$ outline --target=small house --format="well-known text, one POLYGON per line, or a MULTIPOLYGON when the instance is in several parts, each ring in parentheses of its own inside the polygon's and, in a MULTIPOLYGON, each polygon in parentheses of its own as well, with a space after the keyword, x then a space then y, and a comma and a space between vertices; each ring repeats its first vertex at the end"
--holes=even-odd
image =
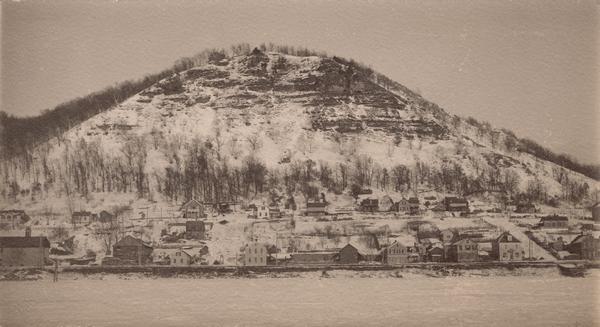
POLYGON ((199 201, 195 199, 193 199, 183 204, 180 210, 182 213, 183 218, 194 219, 204 218, 206 217, 205 208, 204 204, 199 201))
POLYGON ((370 248, 362 244, 355 242, 349 243, 341 249, 338 254, 338 262, 341 264, 354 264, 358 263, 362 261, 373 262, 378 260, 379 254, 379 250, 375 248, 370 248))
POLYGON ((408 199, 409 210, 409 214, 411 215, 415 215, 419 214, 420 210, 420 203, 418 198, 416 197, 412 197, 408 199))
POLYGON ((268 254, 267 247, 264 243, 254 242, 250 243, 243 247, 242 252, 243 256, 242 261, 242 265, 247 266, 267 266, 267 260, 268 254))
POLYGON ((449 248, 448 253, 448 257, 449 261, 458 262, 473 262, 478 261, 478 244, 472 240, 468 238, 462 238, 452 243, 449 248))
POLYGON ((269 213, 270 219, 280 219, 283 217, 283 213, 277 205, 274 204, 269 207, 269 213))
POLYGON ((185 238, 188 239, 204 239, 205 235, 205 223, 202 221, 196 221, 190 220, 185 222, 185 238))
POLYGON ((46 237, 42 236, 31 237, 31 231, 28 227, 24 237, 14 236, 0 237, 0 266, 43 266, 49 258, 50 243, 46 237))
POLYGON ((467 200, 463 198, 455 197, 445 197, 443 202, 444 204, 445 210, 451 212, 469 212, 469 204, 467 200))
POLYGON ((87 225, 89 224, 96 219, 96 215, 95 215, 88 211, 77 211, 72 213, 72 224, 75 225, 87 225))
POLYGON ((568 228, 568 219, 566 216, 552 215, 550 216, 546 216, 541 218, 539 224, 540 227, 543 228, 564 229, 568 228))
POLYGON ((178 249, 172 253, 169 257, 171 266, 188 266, 192 264, 193 262, 193 257, 190 253, 183 249, 178 249))
POLYGON ((267 206, 263 204, 257 206, 256 215, 255 215, 257 219, 270 219, 271 215, 270 214, 270 208, 267 206))
POLYGON ((23 224, 30 220, 30 217, 26 214, 24 210, 16 210, 4 210, 0 211, 0 228, 3 227, 8 228, 15 229, 19 227, 23 224))
POLYGON ((492 241, 492 255, 493 259, 501 261, 519 261, 524 259, 525 253, 523 246, 520 241, 508 232, 503 232, 502 234, 492 241))
POLYGON ((392 210, 394 205, 394 203, 392 199, 389 195, 384 195, 379 202, 379 206, 378 210, 384 212, 388 212, 392 210))
POLYGON ((407 214, 410 213, 410 206, 408 200, 404 198, 403 198, 397 202, 395 206, 396 206, 396 210, 395 211, 407 214))
POLYGON ((323 202, 307 202, 306 207, 305 215, 308 216, 312 216, 316 217, 324 215, 328 215, 326 210, 327 206, 327 203, 323 202))
POLYGON ((379 206, 379 202, 378 199, 374 199, 366 198, 368 199, 363 199, 360 204, 360 211, 367 212, 374 212, 378 211, 379 206))
POLYGON ((445 252, 443 246, 437 245, 433 245, 427 248, 427 260, 431 262, 442 262, 445 260, 444 256, 445 252))
POLYGON ((116 243, 113 247, 113 257, 118 259, 123 262, 129 264, 136 264, 140 265, 150 263, 152 262, 152 256, 153 248, 141 240, 132 236, 128 235, 123 238, 116 243))

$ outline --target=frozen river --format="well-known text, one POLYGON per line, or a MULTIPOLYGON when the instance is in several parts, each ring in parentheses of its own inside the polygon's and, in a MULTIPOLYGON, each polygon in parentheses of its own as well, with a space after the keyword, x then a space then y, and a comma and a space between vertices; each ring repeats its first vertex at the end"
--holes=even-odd
POLYGON ((10 282, 0 282, 0 326, 333 326, 600 326, 599 305, 598 270, 592 276, 578 279, 558 276, 462 277, 436 278, 372 278, 346 277, 324 278, 193 279, 78 280, 10 282))

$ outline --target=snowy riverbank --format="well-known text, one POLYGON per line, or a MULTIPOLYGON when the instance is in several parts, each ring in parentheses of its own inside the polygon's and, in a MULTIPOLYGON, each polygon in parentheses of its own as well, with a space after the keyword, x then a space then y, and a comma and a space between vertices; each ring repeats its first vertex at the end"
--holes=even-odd
MULTIPOLYGON (((545 277, 556 277, 560 276, 558 269, 554 267, 497 268, 473 269, 435 267, 431 268, 412 268, 402 268, 382 270, 351 270, 338 268, 304 271, 262 271, 249 269, 230 271, 168 271, 125 272, 119 273, 111 272, 63 271, 58 274, 58 280, 80 280, 84 279, 97 280, 130 280, 171 278, 180 279, 246 279, 269 278, 392 278, 414 279, 419 278, 443 278, 462 277, 469 278, 534 276, 545 277)), ((41 280, 51 281, 55 278, 53 272, 32 268, 0 272, 0 281, 26 281, 41 280)), ((600 270, 588 270, 588 276, 600 276, 600 270)))

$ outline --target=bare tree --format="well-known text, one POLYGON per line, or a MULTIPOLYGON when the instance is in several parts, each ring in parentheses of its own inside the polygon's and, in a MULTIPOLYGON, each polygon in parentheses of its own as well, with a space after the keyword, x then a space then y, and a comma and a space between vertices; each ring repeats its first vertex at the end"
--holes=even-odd
POLYGON ((258 151, 262 146, 262 141, 260 136, 258 132, 256 132, 246 137, 246 140, 248 143, 252 152, 254 153, 258 151))

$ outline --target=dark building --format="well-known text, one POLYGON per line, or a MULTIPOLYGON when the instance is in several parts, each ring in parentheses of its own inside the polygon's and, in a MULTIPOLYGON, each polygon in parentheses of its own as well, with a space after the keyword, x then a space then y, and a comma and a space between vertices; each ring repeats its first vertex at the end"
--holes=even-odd
POLYGON ((600 259, 600 239, 595 237, 591 234, 583 234, 576 237, 571 243, 566 246, 567 250, 571 253, 579 255, 580 258, 584 260, 596 260, 600 259))
POLYGON ((97 218, 100 223, 111 224, 112 224, 115 218, 112 214, 104 210, 99 213, 97 218))
POLYGON ((443 202, 446 211, 457 212, 469 212, 469 204, 467 200, 463 198, 453 197, 446 197, 443 202))
POLYGON ((600 222, 600 202, 597 202, 591 207, 592 217, 594 221, 599 222, 600 222))
POLYGON ((25 237, 0 237, 0 266, 43 266, 48 261, 49 255, 50 244, 47 238, 42 236, 32 237, 31 235, 31 231, 28 227, 25 237))
POLYGON ((193 221, 189 220, 191 221, 186 221, 186 225, 185 236, 186 239, 204 239, 205 235, 205 225, 203 221, 193 221))
POLYGON ((418 198, 416 197, 412 197, 408 199, 409 211, 409 212, 411 215, 415 215, 419 214, 420 210, 420 203, 418 198))
POLYGON ((374 212, 378 211, 379 206, 379 202, 378 199, 372 199, 368 198, 363 200, 362 200, 360 204, 360 210, 364 212, 374 212))
POLYGON ((338 263, 343 264, 354 264, 358 263, 362 261, 373 262, 379 260, 379 253, 378 249, 369 247, 365 245, 354 243, 349 243, 341 249, 338 254, 338 263))
POLYGON ((151 257, 153 249, 150 245, 148 245, 141 240, 128 235, 117 242, 113 247, 113 257, 119 259, 122 263, 127 264, 144 264, 153 262, 151 257))
POLYGON ((535 205, 529 202, 524 202, 526 203, 518 203, 516 206, 515 212, 518 213, 536 213, 537 211, 535 205))
POLYGON ((348 244, 345 246, 339 251, 338 256, 338 262, 341 264, 355 264, 359 262, 360 260, 360 255, 358 249, 354 246, 350 244, 348 244))
POLYGON ((327 203, 321 202, 307 202, 306 207, 305 215, 310 216, 318 216, 327 215, 326 206, 327 208, 327 203))
POLYGON ((297 205, 293 196, 290 196, 286 201, 284 207, 285 209, 294 211, 297 210, 297 205))
POLYGON ((551 216, 542 217, 539 223, 539 226, 543 228, 568 228, 568 218, 564 216, 553 215, 551 216))
POLYGON ((433 245, 435 246, 430 246, 427 250, 427 260, 431 262, 441 262, 445 260, 444 255, 444 251, 443 247, 433 245))

